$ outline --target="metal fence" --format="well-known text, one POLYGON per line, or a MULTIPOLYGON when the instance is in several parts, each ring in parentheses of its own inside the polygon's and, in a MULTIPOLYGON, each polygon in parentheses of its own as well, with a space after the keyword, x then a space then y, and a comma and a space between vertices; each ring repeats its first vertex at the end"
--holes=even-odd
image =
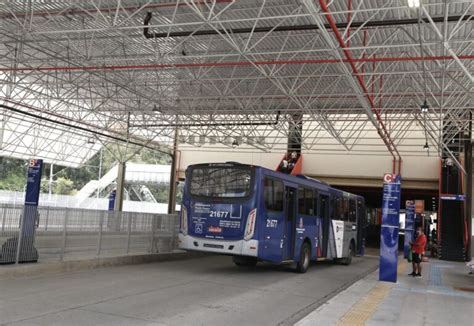
MULTIPOLYGON (((39 202, 39 206, 56 207, 63 207, 94 210, 108 210, 109 198, 82 198, 70 195, 61 195, 44 193, 40 193, 39 202)), ((124 200, 123 203, 123 211, 131 212, 156 213, 165 214, 168 210, 168 203, 158 203, 138 201, 124 200)), ((19 192, 0 190, 0 204, 10 204, 16 206, 23 206, 25 199, 25 192, 19 192)), ((176 210, 180 211, 180 205, 176 204, 176 210)))
MULTIPOLYGON (((0 204, 0 253, 4 258, 18 249, 17 244, 21 243, 21 248, 33 244, 39 255, 39 260, 71 260, 98 257, 108 257, 129 254, 137 254, 171 252, 177 245, 178 219, 176 215, 127 212, 120 212, 52 207, 38 207, 38 217, 33 230, 20 232, 21 227, 25 228, 22 221, 22 216, 26 214, 25 207, 4 204, 0 204)), ((34 257, 34 253, 26 253, 26 254, 34 257)))

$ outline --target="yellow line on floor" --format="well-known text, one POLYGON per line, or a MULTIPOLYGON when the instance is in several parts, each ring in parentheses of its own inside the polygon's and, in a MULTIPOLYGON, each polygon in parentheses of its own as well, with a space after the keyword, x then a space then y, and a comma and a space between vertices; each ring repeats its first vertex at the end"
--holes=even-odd
MULTIPOLYGON (((336 324, 342 326, 351 325, 364 325, 370 319, 377 309, 379 305, 389 292, 394 285, 395 284, 385 283, 379 283, 373 288, 360 300, 352 306, 350 310, 345 313, 336 324)), ((403 259, 399 262, 397 272, 399 275, 405 273, 408 263, 403 259)))

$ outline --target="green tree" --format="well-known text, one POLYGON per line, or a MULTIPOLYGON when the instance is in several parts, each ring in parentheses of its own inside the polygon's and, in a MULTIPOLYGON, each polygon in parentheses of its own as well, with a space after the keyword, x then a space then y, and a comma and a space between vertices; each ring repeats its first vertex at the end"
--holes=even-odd
POLYGON ((26 161, 13 158, 0 157, 0 190, 19 191, 23 191, 26 184, 26 161))
MULTIPOLYGON (((65 167, 55 164, 53 170, 53 188, 52 190, 54 194, 72 194, 80 189, 90 181, 98 179, 99 175, 99 166, 101 163, 100 150, 81 167, 77 168, 65 167)), ((13 158, 0 157, 0 190, 23 191, 26 184, 26 171, 27 161, 13 158)), ((164 153, 147 149, 142 149, 130 159, 130 162, 149 164, 170 164, 171 160, 170 156, 164 153)), ((107 144, 102 149, 102 176, 114 166, 117 162, 117 158, 114 154, 118 151, 124 151, 125 145, 119 147, 115 144, 107 144)), ((152 191, 159 202, 167 202, 169 186, 159 185, 151 185, 152 191)), ((41 188, 41 192, 48 192, 48 186, 51 164, 44 164, 41 188)))
POLYGON ((73 195, 76 191, 73 181, 63 177, 60 177, 55 181, 53 189, 55 194, 66 195, 73 195))

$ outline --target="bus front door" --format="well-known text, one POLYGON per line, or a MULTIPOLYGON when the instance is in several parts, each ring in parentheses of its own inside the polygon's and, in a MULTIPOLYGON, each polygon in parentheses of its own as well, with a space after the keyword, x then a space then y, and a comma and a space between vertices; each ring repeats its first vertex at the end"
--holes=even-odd
POLYGON ((294 256, 294 250, 295 230, 296 208, 296 196, 297 192, 295 188, 286 187, 285 191, 286 203, 286 218, 285 233, 283 236, 283 260, 292 260, 294 256))
POLYGON ((329 216, 329 197, 325 195, 320 195, 320 214, 322 221, 322 237, 321 241, 322 249, 321 256, 323 257, 327 257, 328 246, 329 232, 329 225, 330 221, 329 216))

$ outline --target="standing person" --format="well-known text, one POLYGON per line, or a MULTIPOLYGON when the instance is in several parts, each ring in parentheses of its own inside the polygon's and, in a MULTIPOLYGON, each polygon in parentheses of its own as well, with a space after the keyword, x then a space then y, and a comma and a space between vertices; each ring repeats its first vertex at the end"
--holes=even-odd
POLYGON ((288 170, 290 174, 295 165, 298 159, 298 154, 294 151, 290 153, 290 157, 288 161, 288 170))
POLYGON ((288 173, 288 167, 289 165, 288 160, 285 159, 287 158, 283 159, 280 165, 279 170, 280 172, 284 173, 288 173))
POLYGON ((409 275, 420 278, 422 277, 422 268, 421 264, 423 255, 427 240, 423 232, 422 227, 418 226, 416 230, 416 238, 414 242, 410 242, 411 247, 412 251, 412 262, 413 272, 409 275))

